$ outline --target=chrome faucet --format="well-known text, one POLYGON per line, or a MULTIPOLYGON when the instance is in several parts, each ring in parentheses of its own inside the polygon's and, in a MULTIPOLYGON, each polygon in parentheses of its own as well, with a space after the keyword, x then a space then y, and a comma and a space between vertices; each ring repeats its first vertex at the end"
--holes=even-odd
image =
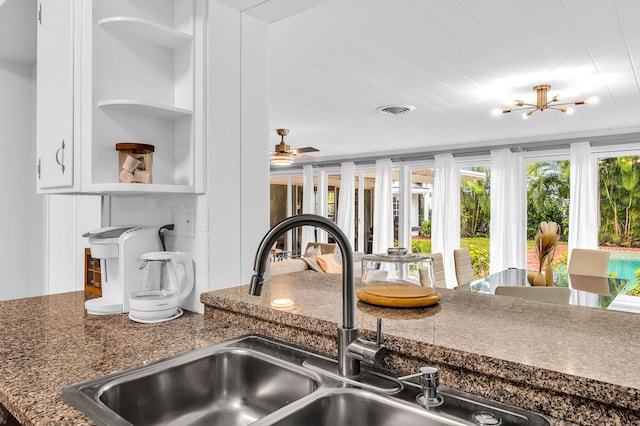
POLYGON ((254 266, 254 274, 251 279, 249 293, 256 296, 260 296, 270 250, 281 235, 290 230, 300 226, 313 226, 318 227, 330 233, 336 241, 340 249, 342 258, 342 296, 343 314, 342 325, 338 326, 337 334, 338 342, 338 373, 344 377, 352 377, 358 375, 360 371, 360 361, 379 363, 386 353, 386 348, 379 344, 359 339, 359 330, 355 323, 353 253, 348 239, 338 226, 325 217, 311 214, 301 214, 284 219, 267 232, 259 246, 256 254, 254 266))

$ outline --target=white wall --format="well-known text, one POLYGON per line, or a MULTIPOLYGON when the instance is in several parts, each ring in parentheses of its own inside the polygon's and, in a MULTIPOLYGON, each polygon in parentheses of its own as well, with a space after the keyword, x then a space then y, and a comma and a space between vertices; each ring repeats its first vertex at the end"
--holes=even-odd
POLYGON ((216 2, 210 2, 209 75, 209 139, 208 148, 209 254, 210 288, 214 289, 246 284, 252 275, 255 252, 262 238, 269 228, 269 159, 268 88, 269 82, 268 59, 268 25, 264 23, 216 2))
MULTIPOLYGON (((43 278, 44 286, 44 294, 52 294, 84 290, 84 251, 88 244, 87 239, 82 237, 84 233, 101 227, 101 198, 97 196, 67 195, 44 195, 44 202, 45 219, 44 224, 44 236, 40 243, 44 245, 45 273, 43 278)), ((30 190, 35 192, 35 187, 30 190)))
POLYGON ((0 59, 0 145, 2 152, 2 164, 0 168, 0 223, 2 227, 2 242, 0 246, 0 300, 5 300, 43 294, 43 252, 42 245, 43 217, 42 198, 35 194, 35 115, 33 65, 26 65, 0 59))

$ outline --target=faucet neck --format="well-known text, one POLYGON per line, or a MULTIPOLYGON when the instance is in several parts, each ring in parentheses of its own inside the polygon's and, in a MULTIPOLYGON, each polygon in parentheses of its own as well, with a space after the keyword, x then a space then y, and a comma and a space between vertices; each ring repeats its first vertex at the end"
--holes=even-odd
POLYGON ((342 285, 343 313, 342 328, 347 329, 355 328, 355 300, 353 255, 351 246, 347 237, 337 225, 324 217, 311 214, 301 214, 284 219, 267 232, 257 250, 254 265, 255 273, 251 280, 249 293, 253 295, 260 295, 271 247, 275 244, 278 238, 286 232, 300 226, 312 226, 321 228, 332 235, 340 248, 342 261, 342 285))

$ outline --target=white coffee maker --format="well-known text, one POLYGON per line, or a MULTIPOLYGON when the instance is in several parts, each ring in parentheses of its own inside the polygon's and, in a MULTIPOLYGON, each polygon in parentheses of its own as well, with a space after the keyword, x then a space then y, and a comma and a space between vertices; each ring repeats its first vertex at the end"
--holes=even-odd
POLYGON ((161 245, 158 227, 134 226, 125 226, 107 227, 86 233, 82 236, 88 237, 92 258, 100 258, 102 297, 85 301, 85 307, 90 315, 104 315, 129 312, 129 295, 131 286, 136 278, 139 257, 146 252, 161 250, 161 245))

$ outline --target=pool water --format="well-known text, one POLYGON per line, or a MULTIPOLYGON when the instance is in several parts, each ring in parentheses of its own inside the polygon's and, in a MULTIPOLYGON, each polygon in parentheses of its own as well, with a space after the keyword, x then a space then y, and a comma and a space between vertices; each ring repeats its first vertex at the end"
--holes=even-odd
POLYGON ((608 274, 617 273, 616 277, 619 278, 628 279, 635 282, 636 274, 636 270, 640 268, 640 260, 632 260, 612 259, 609 261, 608 274))

